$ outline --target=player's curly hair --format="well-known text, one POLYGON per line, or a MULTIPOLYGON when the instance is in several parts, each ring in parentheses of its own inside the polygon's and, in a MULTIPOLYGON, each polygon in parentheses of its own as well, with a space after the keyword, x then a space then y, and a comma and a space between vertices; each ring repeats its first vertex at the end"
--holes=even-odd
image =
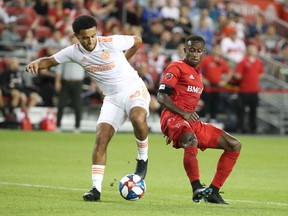
POLYGON ((205 40, 202 36, 196 35, 191 35, 187 37, 186 36, 185 43, 186 46, 189 45, 189 41, 194 42, 194 41, 198 41, 202 42, 205 47, 205 40))
POLYGON ((89 29, 89 28, 96 27, 97 29, 97 23, 94 17, 92 16, 85 15, 81 15, 77 17, 72 24, 72 26, 74 33, 79 34, 81 29, 82 30, 89 29))

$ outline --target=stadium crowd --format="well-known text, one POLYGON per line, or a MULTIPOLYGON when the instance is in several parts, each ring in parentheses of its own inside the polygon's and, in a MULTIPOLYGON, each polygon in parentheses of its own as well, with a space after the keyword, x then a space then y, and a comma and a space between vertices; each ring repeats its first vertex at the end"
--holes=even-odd
MULTIPOLYGON (((70 1, 64 0, 18 0, 8 1, 0 0, 0 48, 1 52, 0 61, 0 108, 4 117, 9 116, 17 106, 25 110, 32 106, 42 106, 57 107, 58 92, 55 88, 57 70, 64 70, 57 68, 40 71, 39 75, 28 80, 23 77, 24 68, 21 64, 33 59, 51 54, 68 45, 74 40, 74 36, 71 25, 74 19, 81 14, 93 15, 98 21, 98 35, 110 35, 115 34, 138 35, 142 37, 144 43, 141 48, 130 61, 145 82, 152 96, 150 111, 161 113, 161 108, 156 99, 156 95, 161 75, 165 68, 170 62, 184 57, 184 39, 187 35, 196 34, 203 36, 206 41, 207 54, 213 56, 216 49, 223 58, 215 63, 221 68, 220 75, 206 74, 203 68, 203 75, 205 79, 204 84, 219 92, 224 92, 224 99, 219 99, 213 112, 205 108, 205 103, 210 104, 204 94, 203 105, 199 104, 201 116, 212 122, 219 120, 219 113, 224 112, 227 116, 235 107, 232 97, 227 97, 239 90, 239 81, 235 75, 234 70, 246 54, 247 46, 252 45, 256 46, 258 54, 277 55, 277 60, 287 63, 288 49, 288 37, 278 35, 273 24, 261 14, 255 14, 254 20, 248 20, 234 10, 233 1, 201 0, 142 0, 138 1, 134 0, 121 1, 117 0, 74 0, 70 1), (24 53, 24 57, 19 57, 24 53)), ((101 103, 102 96, 98 89, 89 78, 85 77, 82 81, 83 87, 82 98, 91 103, 101 103)))

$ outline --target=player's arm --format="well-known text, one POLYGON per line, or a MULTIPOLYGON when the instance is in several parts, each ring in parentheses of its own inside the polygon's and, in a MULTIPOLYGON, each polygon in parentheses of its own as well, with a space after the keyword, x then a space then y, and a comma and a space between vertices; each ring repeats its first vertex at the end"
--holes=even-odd
POLYGON ((174 90, 173 87, 169 86, 170 85, 161 84, 158 91, 157 98, 158 102, 165 108, 170 111, 182 116, 183 118, 187 120, 194 121, 198 120, 199 118, 198 114, 195 112, 187 112, 181 108, 176 104, 173 102, 169 95, 172 94, 173 90, 174 90))
POLYGON ((51 57, 45 57, 37 59, 28 64, 25 68, 26 72, 30 72, 30 73, 34 74, 38 73, 38 70, 41 69, 46 69, 50 67, 55 66, 59 64, 55 59, 53 56, 49 56, 51 57))
POLYGON ((134 45, 130 48, 127 50, 126 49, 125 56, 128 61, 136 52, 141 45, 142 43, 142 38, 138 36, 133 36, 134 38, 134 45))

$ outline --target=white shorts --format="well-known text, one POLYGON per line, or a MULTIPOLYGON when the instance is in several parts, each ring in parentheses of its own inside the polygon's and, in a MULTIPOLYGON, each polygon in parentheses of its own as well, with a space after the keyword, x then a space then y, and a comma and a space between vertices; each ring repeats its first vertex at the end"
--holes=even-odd
POLYGON ((118 93, 111 96, 107 96, 104 98, 103 105, 101 108, 100 115, 97 124, 102 123, 107 123, 113 126, 116 133, 124 123, 129 115, 130 111, 133 107, 140 107, 144 108, 147 112, 147 117, 149 116, 149 112, 150 94, 145 86, 141 86, 137 89, 133 89, 123 92, 118 93))

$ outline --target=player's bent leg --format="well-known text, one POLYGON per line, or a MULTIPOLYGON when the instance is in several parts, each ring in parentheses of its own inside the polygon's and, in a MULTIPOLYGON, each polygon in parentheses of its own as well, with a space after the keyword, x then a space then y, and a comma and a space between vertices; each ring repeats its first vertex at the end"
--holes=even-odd
POLYGON ((241 149, 241 145, 240 141, 226 132, 223 132, 219 138, 217 142, 217 146, 216 147, 220 149, 223 149, 224 151, 219 160, 217 165, 217 169, 214 177, 210 186, 208 187, 212 189, 212 193, 204 200, 211 203, 222 204, 229 204, 229 203, 225 201, 219 193, 219 190, 225 182, 226 180, 229 176, 233 169, 240 154, 241 149))
POLYGON ((133 126, 134 132, 135 138, 136 136, 136 141, 138 149, 137 163, 135 171, 135 175, 136 174, 140 176, 144 179, 145 178, 147 173, 148 159, 148 127, 146 119, 147 115, 147 111, 144 108, 140 107, 134 107, 130 110, 129 117, 131 122, 133 126))
POLYGON ((109 124, 107 123, 101 123, 97 125, 96 132, 96 140, 93 151, 92 156, 92 180, 93 184, 92 189, 83 195, 83 199, 86 201, 99 201, 101 196, 102 184, 105 169, 106 161, 107 148, 109 143, 115 132, 114 128, 109 124))
POLYGON ((193 192, 192 199, 193 201, 198 203, 199 202, 205 197, 209 195, 212 191, 210 188, 204 188, 200 182, 199 169, 199 168, 197 156, 198 152, 198 141, 194 133, 190 132, 184 132, 182 135, 181 140, 181 144, 184 149, 184 153, 183 162, 184 168, 191 183, 193 192))

